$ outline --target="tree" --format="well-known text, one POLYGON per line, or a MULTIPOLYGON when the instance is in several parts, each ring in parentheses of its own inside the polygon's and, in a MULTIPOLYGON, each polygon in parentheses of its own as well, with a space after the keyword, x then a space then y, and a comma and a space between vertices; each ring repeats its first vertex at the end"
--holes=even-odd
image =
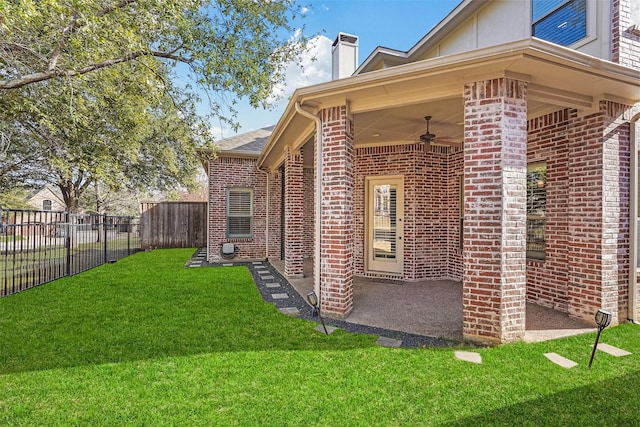
MULTIPOLYGON (((291 37, 295 30, 290 22, 300 15, 293 0, 258 1, 251 0, 6 0, 0 13, 0 89, 11 89, 56 78, 81 76, 102 69, 151 57, 158 59, 157 64, 186 67, 196 84, 213 96, 211 106, 214 113, 218 115, 221 104, 214 94, 231 92, 240 97, 247 97, 253 106, 263 106, 275 83, 282 81, 284 69, 306 45, 307 39, 303 36, 291 37)), ((149 65, 152 71, 158 70, 154 65, 149 65)))
POLYGON ((168 97, 164 86, 160 87, 153 81, 148 81, 146 68, 122 74, 117 68, 101 70, 83 78, 66 81, 51 81, 44 87, 33 85, 21 90, 22 98, 15 98, 9 107, 0 109, 0 121, 10 124, 14 134, 20 136, 19 146, 29 154, 29 158, 20 160, 13 181, 27 179, 33 182, 47 182, 58 186, 69 210, 76 213, 81 195, 94 183, 104 184, 112 189, 145 187, 163 190, 180 184, 190 186, 198 164, 194 153, 196 148, 208 144, 209 137, 204 122, 189 110, 190 106, 186 99, 179 99, 180 93, 172 88, 173 98, 168 97))
POLYGON ((0 189, 9 187, 16 182, 48 182, 59 186, 69 210, 77 211, 79 198, 92 185, 106 185, 109 190, 145 188, 162 190, 191 185, 197 162, 194 149, 211 144, 207 123, 195 113, 195 105, 201 93, 206 94, 211 116, 237 126, 233 104, 236 97, 247 97, 253 106, 264 106, 273 86, 281 81, 284 68, 306 45, 305 36, 292 37, 293 27, 289 22, 299 16, 293 1, 217 0, 10 0, 2 3, 0 10, 0 135, 10 143, 1 168, 0 189))

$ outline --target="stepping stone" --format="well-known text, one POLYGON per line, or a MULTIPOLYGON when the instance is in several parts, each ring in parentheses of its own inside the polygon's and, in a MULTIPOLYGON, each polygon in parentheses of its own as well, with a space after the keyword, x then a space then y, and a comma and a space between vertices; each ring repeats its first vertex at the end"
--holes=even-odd
POLYGON ((192 268, 196 267, 201 267, 201 265, 197 264, 191 264, 187 267, 192 268))
POLYGON ((292 316, 298 316, 300 313, 298 309, 299 308, 293 307, 282 307, 284 308, 280 308, 279 311, 284 314, 292 316))
MULTIPOLYGON (((337 327, 326 325, 327 334, 329 335, 333 333, 334 331, 338 329, 337 327)), ((325 332, 323 327, 320 323, 315 329, 315 330, 323 333, 324 334, 325 332)))
POLYGON ((254 265, 262 265, 262 262, 258 261, 255 261, 251 263, 254 265))
POLYGON ((278 288, 282 286, 278 283, 266 283, 266 287, 269 288, 278 288))
POLYGON ((272 280, 276 279, 271 275, 267 275, 269 276, 261 276, 261 279, 266 280, 272 280))
POLYGON ((544 356, 554 363, 555 363, 560 366, 568 369, 578 365, 577 363, 569 359, 563 357, 555 353, 545 353, 544 356))
POLYGON ((232 263, 225 263, 221 265, 224 267, 231 267, 235 265, 232 263))
POLYGON ((376 344, 385 347, 397 348, 401 346, 402 342, 403 341, 387 337, 381 336, 377 339, 376 344))
POLYGON ((597 349, 616 357, 626 356, 631 354, 633 354, 627 351, 607 344, 601 343, 599 343, 597 349))
POLYGON ((279 293, 275 294, 272 294, 272 298, 275 299, 288 299, 289 297, 289 295, 285 293, 279 293))
POLYGON ((464 361, 478 364, 482 364, 482 358, 480 354, 479 353, 463 351, 455 351, 455 358, 464 361))
POLYGON ((271 273, 267 270, 257 270, 258 274, 261 275, 261 276, 270 274, 271 273))
POLYGON ((201 265, 203 261, 193 261, 192 260, 191 265, 201 265))

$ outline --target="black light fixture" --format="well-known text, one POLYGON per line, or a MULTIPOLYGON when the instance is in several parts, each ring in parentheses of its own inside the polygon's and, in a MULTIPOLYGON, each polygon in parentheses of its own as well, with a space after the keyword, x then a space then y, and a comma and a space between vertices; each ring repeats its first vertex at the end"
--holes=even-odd
POLYGON ((596 312, 595 316, 595 320, 598 327, 596 338, 591 355, 589 363, 589 368, 591 367, 595 354, 599 340, 602 330, 606 328, 610 324, 612 319, 612 314, 609 312, 601 309, 596 312))
POLYGON ((325 325, 324 321, 321 315, 320 316, 320 311, 318 305, 318 300, 317 296, 314 291, 312 291, 307 294, 307 298, 310 304, 314 309, 313 315, 315 316, 317 314, 321 321, 325 334, 328 335, 327 329, 325 325))

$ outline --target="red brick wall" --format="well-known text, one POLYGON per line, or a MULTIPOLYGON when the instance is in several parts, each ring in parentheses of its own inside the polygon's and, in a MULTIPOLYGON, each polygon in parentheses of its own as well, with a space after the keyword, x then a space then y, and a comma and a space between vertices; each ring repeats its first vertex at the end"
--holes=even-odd
POLYGON ((459 247, 460 228, 459 225, 459 217, 462 207, 460 206, 459 197, 459 182, 464 170, 464 153, 461 147, 451 147, 448 159, 448 203, 448 226, 447 230, 448 248, 448 270, 447 277, 453 280, 462 281, 463 275, 463 262, 462 251, 459 247))
MULTIPOLYGON (((633 19, 632 21, 631 2, 638 0, 613 0, 612 33, 612 61, 631 68, 640 69, 640 34, 631 30, 633 19)), ((636 27, 636 31, 640 31, 640 27, 636 27)), ((638 22, 637 16, 634 22, 638 22)))
POLYGON ((256 159, 220 158, 210 161, 209 168, 209 207, 210 211, 209 220, 209 233, 208 252, 210 261, 221 261, 220 252, 222 244, 226 242, 234 243, 240 249, 235 259, 265 259, 266 194, 266 175, 256 172, 256 159), (252 188, 254 200, 253 238, 227 239, 226 234, 226 189, 231 187, 252 188))
POLYGON ((397 278, 410 281, 417 280, 452 278, 449 254, 456 243, 452 241, 450 234, 451 221, 450 214, 450 183, 448 179, 448 149, 443 147, 431 147, 420 144, 404 144, 400 145, 357 148, 354 167, 355 176, 354 202, 356 211, 355 220, 355 274, 397 278), (402 175, 404 179, 404 275, 384 275, 377 273, 367 274, 364 264, 365 248, 365 178, 384 175, 402 175))
POLYGON ((305 168, 304 171, 304 258, 313 258, 314 249, 315 227, 315 209, 314 188, 315 184, 314 177, 314 168, 305 168))
POLYGON ((569 136, 578 121, 576 110, 561 110, 528 121, 528 148, 527 162, 532 163, 545 160, 547 169, 546 194, 547 198, 546 231, 546 257, 544 261, 527 260, 527 294, 528 300, 544 306, 567 312, 568 308, 567 299, 569 228, 570 210, 568 206, 570 183, 569 159, 572 155, 569 136))
POLYGON ((575 110, 563 110, 528 121, 528 162, 544 160, 547 164, 547 199, 546 256, 544 261, 527 260, 527 296, 529 301, 554 308, 591 321, 595 312, 600 307, 614 312, 614 322, 626 309, 627 292, 629 232, 629 168, 630 138, 628 121, 631 114, 630 107, 603 101, 600 113, 579 117, 575 110))
POLYGON ((281 260, 283 256, 281 249, 282 229, 282 174, 278 172, 276 173, 270 173, 269 178, 269 253, 268 255, 269 259, 281 260))
POLYGON ((286 154, 285 163, 285 213, 284 217, 285 225, 285 261, 284 272, 287 277, 303 277, 304 233, 304 172, 302 155, 301 151, 293 152, 289 149, 286 154))

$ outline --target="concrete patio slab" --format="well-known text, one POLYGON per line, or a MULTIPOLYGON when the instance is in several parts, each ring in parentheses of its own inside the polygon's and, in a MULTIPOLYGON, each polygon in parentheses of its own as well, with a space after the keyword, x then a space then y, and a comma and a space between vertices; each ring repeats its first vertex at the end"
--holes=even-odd
MULTIPOLYGON (((390 281, 382 279, 360 277, 356 276, 354 280, 354 308, 344 320, 351 323, 381 328, 425 336, 441 338, 459 341, 463 340, 462 296, 463 288, 460 282, 448 280, 431 280, 415 282, 390 281)), ((595 323, 569 317, 566 313, 527 302, 525 334, 523 339, 527 342, 538 342, 573 335, 596 331, 595 323)), ((304 262, 304 278, 288 279, 295 290, 306 300, 306 295, 314 289, 313 266, 309 259, 304 262)), ((284 261, 269 261, 279 272, 283 273, 284 261)))

